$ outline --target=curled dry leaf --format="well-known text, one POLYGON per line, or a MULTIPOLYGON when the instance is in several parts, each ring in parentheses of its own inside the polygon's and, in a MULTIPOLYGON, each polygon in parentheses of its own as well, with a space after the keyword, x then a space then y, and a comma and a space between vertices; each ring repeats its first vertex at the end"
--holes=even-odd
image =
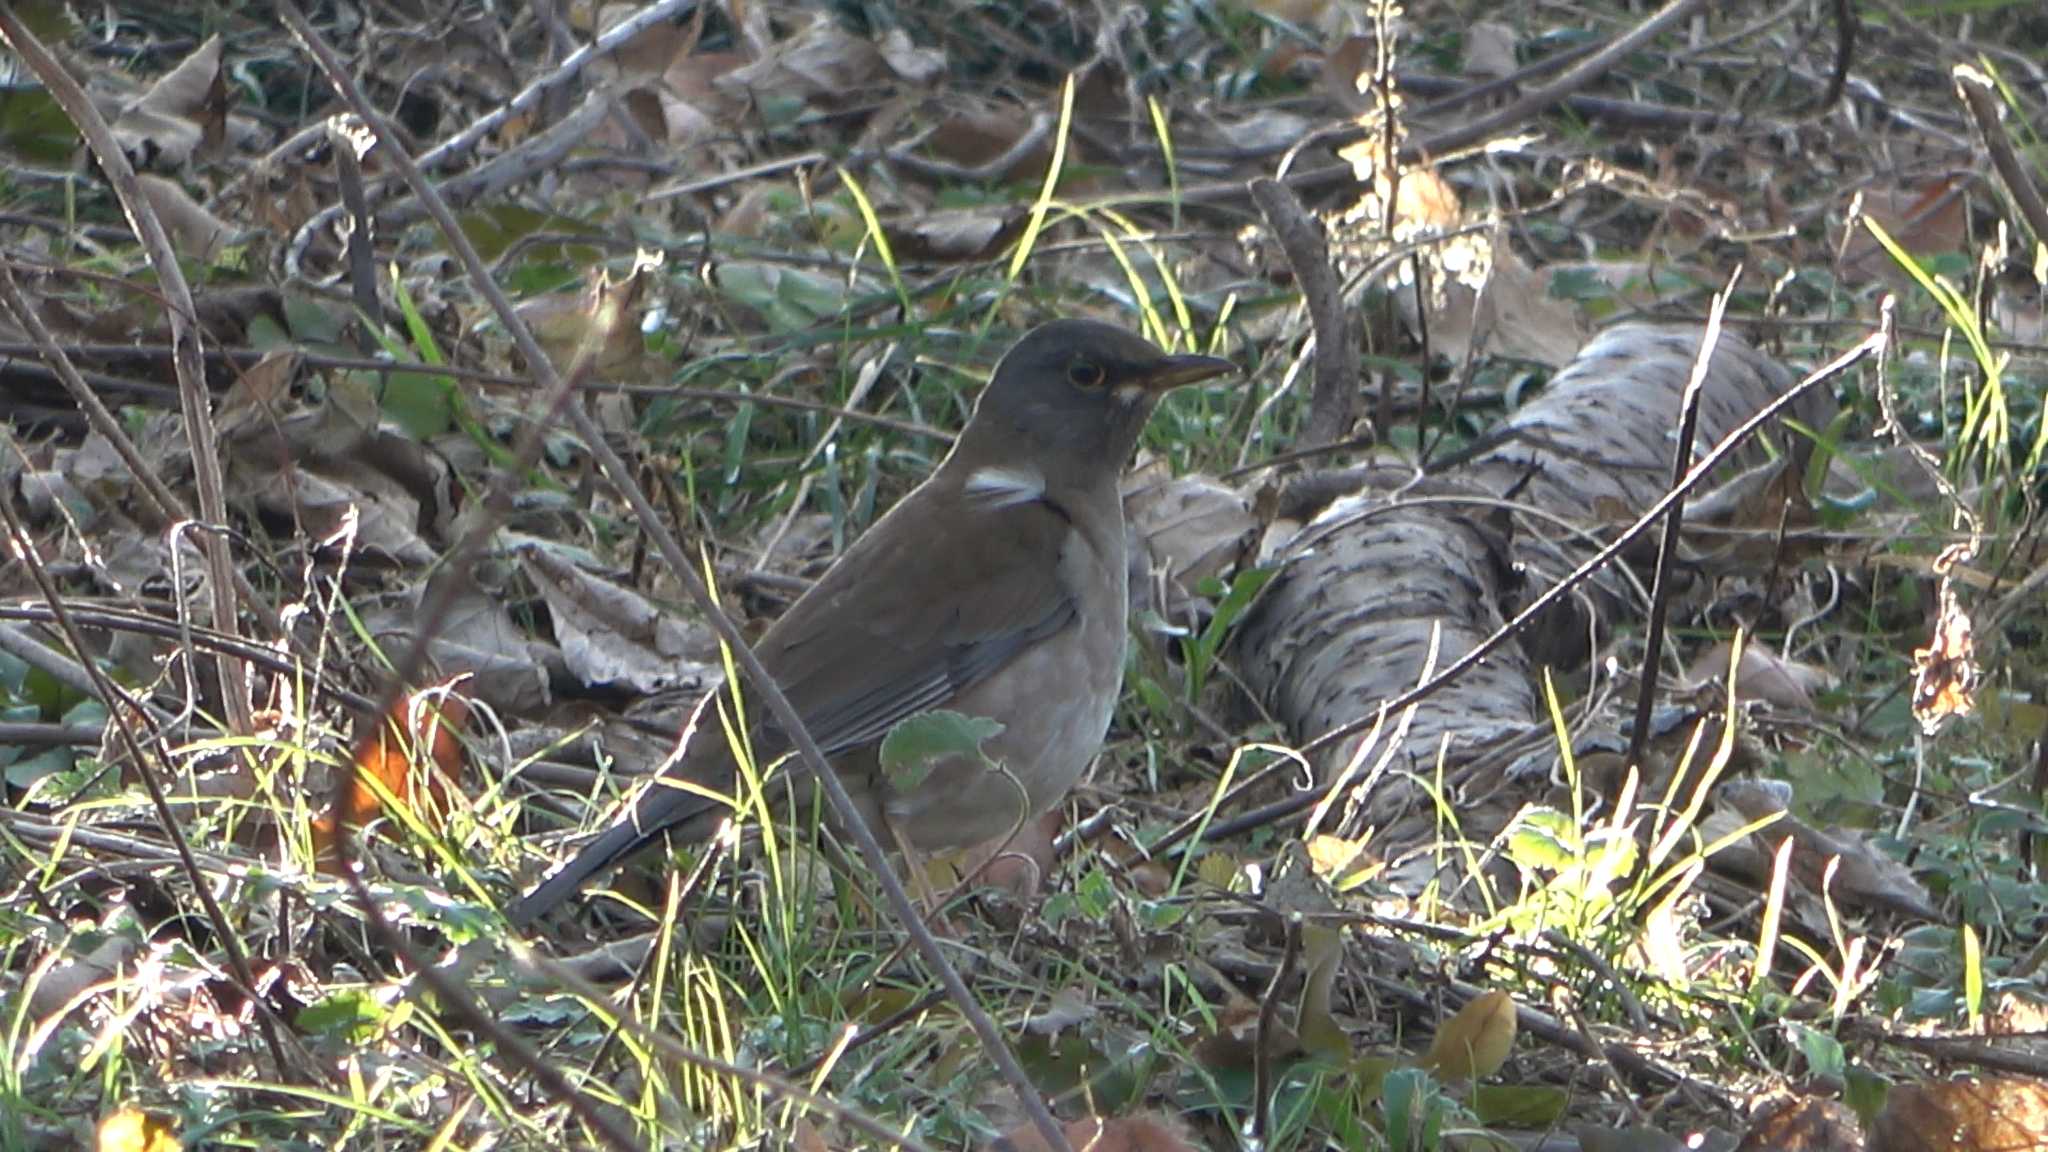
POLYGON ((859 91, 895 76, 913 83, 923 83, 943 70, 943 55, 922 51, 909 44, 907 36, 884 49, 846 30, 832 14, 819 11, 802 31, 774 46, 759 59, 718 77, 714 84, 726 92, 756 98, 794 98, 831 104, 844 101, 859 91))
POLYGON ((174 181, 147 173, 140 173, 138 182, 163 226, 172 246, 180 256, 205 265, 238 238, 237 230, 202 207, 174 181))
POLYGON ((677 688, 700 690, 716 679, 717 643, 708 630, 660 610, 635 591, 592 575, 545 546, 530 544, 518 550, 522 567, 548 604, 555 637, 571 673, 585 686, 617 686, 644 696, 677 688))
POLYGON ((1517 70, 1516 46, 1519 38, 1512 27, 1497 21, 1480 20, 1466 28, 1463 37, 1462 71, 1465 76, 1476 79, 1487 79, 1508 76, 1517 70))
POLYGON ((906 263, 967 263, 989 259, 1007 249, 1021 234, 1030 214, 1019 206, 991 206, 980 208, 921 214, 885 221, 882 226, 896 260, 906 263))
POLYGON ((1877 907, 1938 923, 1944 920, 1925 887, 1905 867, 1850 828, 1819 830, 1790 815, 1791 785, 1778 780, 1738 779, 1724 782, 1716 789, 1716 798, 1736 811, 1747 824, 1776 814, 1776 820, 1751 835, 1759 850, 1772 857, 1787 840, 1792 841, 1791 876, 1803 890, 1814 894, 1829 893, 1836 900, 1854 907, 1877 907), (1832 876, 1828 875, 1831 861, 1836 861, 1832 876))
POLYGON ((210 37, 172 71, 159 79, 146 93, 123 108, 111 128, 130 164, 139 170, 171 171, 186 168, 199 150, 216 151, 225 139, 228 99, 219 34, 210 37))
POLYGON ((1126 522, 1133 542, 1132 557, 1164 575, 1169 603, 1155 606, 1170 617, 1177 615, 1202 581, 1224 576, 1243 562, 1260 526, 1247 497, 1214 479, 1195 475, 1173 477, 1164 460, 1148 461, 1125 478, 1122 488, 1126 522))
POLYGON ((958 168, 976 171, 989 182, 1002 183, 1026 173, 1041 172, 1050 160, 1050 131, 1040 134, 1042 138, 1032 142, 1039 119, 1031 108, 1015 102, 999 104, 975 102, 957 109, 939 121, 923 139, 923 147, 932 157, 958 168), (981 172, 982 168, 1003 161, 1000 170, 981 172), (1031 147, 1019 146, 1031 141, 1031 147))
POLYGON ((1802 471, 1795 453, 1786 453, 1758 466, 1747 469, 1688 505, 1684 523, 1686 545, 1701 551, 1689 561, 1716 574, 1752 574, 1773 565, 1791 567, 1818 551, 1819 544, 1807 534, 1817 521, 1804 489, 1802 471))
POLYGON ((1847 197, 1841 222, 1854 228, 1834 246, 1841 254, 1841 273, 1844 283, 1863 285, 1882 283, 1903 291, 1917 291, 1916 281, 1897 265, 1862 220, 1866 218, 1880 227, 1913 257, 1922 258, 1963 251, 1968 242, 1968 200, 1959 176, 1943 175, 1916 186, 1873 186, 1855 190, 1847 197))
POLYGON ((888 30, 878 47, 881 57, 897 77, 916 85, 927 85, 937 80, 944 74, 947 63, 945 54, 937 49, 917 47, 901 26, 888 30))
MULTIPOLYGON (((1816 710, 1811 693, 1829 687, 1834 676, 1826 669, 1780 657, 1755 644, 1745 644, 1735 674, 1736 691, 1743 700, 1757 700, 1781 711, 1811 714, 1816 710)), ((1682 686, 1688 691, 1698 692, 1726 685, 1733 645, 1723 640, 1690 663, 1682 686)))
POLYGON ((1810 1097, 1787 1096, 1768 1101, 1758 1107, 1736 1152, 1859 1152, 1863 1147, 1863 1134, 1854 1112, 1839 1101, 1810 1097))
POLYGON ((29 1018, 40 1025, 55 1013, 68 1010, 96 986, 108 981, 134 960, 140 950, 139 942, 125 933, 112 932, 86 955, 67 954, 51 962, 35 980, 27 1004, 29 1018))
MULTIPOLYGON (((1549 294, 1550 276, 1521 262, 1502 234, 1485 243, 1476 237, 1463 237, 1444 244, 1427 328, 1432 354, 1460 364, 1470 351, 1557 367, 1569 363, 1585 339, 1586 329, 1572 304, 1549 294)), ((1412 329, 1423 331, 1414 314, 1416 294, 1410 289, 1395 294, 1412 329)))
POLYGON ((1447 1081, 1461 1081, 1487 1077, 1498 1071, 1506 1061, 1518 1032, 1517 1010, 1511 997, 1503 989, 1491 989, 1468 1002, 1454 1017, 1439 1028, 1423 1061, 1423 1066, 1447 1081))
POLYGON ((1973 712, 1980 671, 1974 659, 1973 623, 1954 591, 1954 571, 1968 559, 1973 544, 1950 545, 1936 561, 1935 570, 1940 576, 1937 619, 1930 644, 1914 651, 1913 713, 1925 732, 1932 735, 1950 719, 1973 712))

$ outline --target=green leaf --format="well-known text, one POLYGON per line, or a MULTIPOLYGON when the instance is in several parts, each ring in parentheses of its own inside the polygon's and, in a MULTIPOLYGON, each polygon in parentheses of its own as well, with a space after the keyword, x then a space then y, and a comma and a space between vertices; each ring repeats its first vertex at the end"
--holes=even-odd
POLYGON ((373 997, 363 991, 342 991, 329 996, 308 1006, 297 1015, 295 1023, 301 1030, 353 1042, 361 1042, 375 1035, 378 1025, 387 1016, 384 1007, 373 997))
POLYGON ((1844 1100, 1857 1115, 1867 1130, 1876 1120, 1885 1107, 1889 1085, 1886 1079, 1864 1067, 1852 1067, 1847 1070, 1844 1080, 1844 1100))
POLYGON ((1548 808, 1533 808, 1523 812, 1507 837, 1507 851, 1511 860, 1526 873, 1561 872, 1577 864, 1582 847, 1578 831, 1568 815, 1548 808))
POLYGON ((1846 1056, 1841 1043, 1833 1036, 1802 1024, 1790 1023, 1788 1027, 1812 1074, 1840 1081, 1846 1071, 1846 1056))
POLYGON ((22 85, 11 85, 0 89, 0 150, 38 164, 55 165, 65 163, 77 148, 79 139, 76 129, 46 90, 22 85))
POLYGON ((948 710, 933 710, 908 718, 894 726, 883 740, 880 749, 880 766, 892 789, 900 793, 916 789, 940 761, 957 758, 968 758, 988 763, 981 746, 1003 730, 1004 724, 984 717, 974 717, 948 710))
POLYGON ((1472 1107, 1475 1114, 1485 1126, 1527 1129, 1545 1129, 1556 1123, 1564 1114, 1569 1099, 1561 1088, 1537 1085, 1504 1085, 1482 1084, 1473 1088, 1472 1107))

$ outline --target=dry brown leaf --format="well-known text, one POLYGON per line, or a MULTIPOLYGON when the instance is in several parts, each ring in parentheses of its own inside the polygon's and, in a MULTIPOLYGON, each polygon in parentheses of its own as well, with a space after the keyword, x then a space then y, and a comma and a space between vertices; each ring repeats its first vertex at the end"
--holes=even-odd
POLYGON ((1870 843, 1860 833, 1844 828, 1818 830, 1790 815, 1791 785, 1781 781, 1737 778, 1718 785, 1715 797, 1735 810, 1745 822, 1754 822, 1776 814, 1777 820, 1752 834, 1752 839, 1767 856, 1774 855, 1787 840, 1792 842, 1791 876, 1803 890, 1815 894, 1828 893, 1839 902, 1861 907, 1875 906, 1938 923, 1943 919, 1927 891, 1906 867, 1870 843))
POLYGON ((718 645, 709 629, 657 608, 636 591, 593 575, 547 546, 536 542, 517 549, 522 569, 547 602, 554 635, 570 671, 584 686, 621 688, 642 696, 678 689, 703 690, 717 679, 718 645))
POLYGON ((1520 68, 1515 54, 1519 36, 1512 27, 1496 21, 1480 20, 1464 29, 1462 71, 1465 76, 1476 79, 1488 79, 1508 76, 1520 68))
POLYGON ((722 91, 757 99, 765 97, 796 98, 828 104, 840 103, 891 74, 891 63, 874 44, 847 31, 832 14, 818 11, 801 31, 775 46, 761 58, 726 73, 714 82, 722 91))
POLYGON ((1491 989, 1474 998, 1439 1028, 1423 1061, 1423 1066, 1447 1081, 1462 1081, 1491 1076, 1502 1067, 1510 1053, 1518 1031, 1518 1018, 1514 1002, 1505 990, 1491 989))
POLYGON ((1854 1113, 1839 1101, 1810 1097, 1782 1097, 1759 1105, 1736 1152, 1859 1152, 1863 1147, 1863 1134, 1854 1113))
POLYGON ((145 172, 138 174, 137 179, 178 255, 204 265, 236 238, 236 229, 213 215, 189 196, 180 185, 171 180, 145 172))
POLYGON ((733 126, 745 103, 719 88, 717 81, 745 63, 744 58, 732 53, 697 53, 674 60, 657 81, 637 87, 626 94, 625 103, 643 133, 673 149, 689 145, 733 126))
POLYGON ((1214 122, 1217 138, 1227 147, 1254 153, 1281 152, 1305 137, 1316 126, 1309 118, 1289 110, 1269 108, 1257 111, 1249 115, 1214 122))
POLYGON ((1936 561, 1934 570, 1939 574, 1938 613, 1933 635, 1928 645, 1914 651, 1913 713, 1925 732, 1931 735, 1949 720, 1973 712, 1980 673, 1974 657, 1974 625, 1954 589, 1955 580, 1974 544, 1950 545, 1936 561))
POLYGON ((138 942, 125 934, 116 932, 108 934, 90 953, 83 955, 67 954, 51 963, 34 982, 27 1006, 29 1018, 40 1025, 55 1013, 69 1009, 92 989, 111 979, 135 958, 141 948, 138 942))
MULTIPOLYGON (((1778 710, 1811 714, 1816 710, 1811 693, 1831 686, 1833 675, 1827 669, 1783 658, 1754 643, 1744 645, 1735 676, 1737 693, 1743 700, 1759 700, 1778 710)), ((1693 660, 1687 669, 1682 686, 1688 691, 1698 692, 1727 684, 1732 642, 1721 641, 1693 660)))
POLYGON ((2048 1085, 2038 1080, 2016 1077, 1971 1077, 1952 1081, 1897 1085, 1890 1088, 1885 1109, 1872 1125, 1867 1152, 2013 1152, 2048 1149, 2048 1085))
MULTIPOLYGON (((642 29, 630 39, 593 63, 593 73, 600 77, 642 81, 660 77, 674 64, 695 50, 702 32, 705 7, 699 4, 685 23, 657 22, 642 29)), ((639 4, 605 4, 596 15, 597 31, 602 34, 640 11, 639 4)))
MULTIPOLYGON (((1585 342, 1586 330, 1571 302, 1549 295, 1550 275, 1525 265, 1503 240, 1490 245, 1484 255, 1457 240, 1445 245, 1442 254, 1445 262, 1437 278, 1436 305, 1427 325, 1433 354, 1461 364, 1476 340, 1479 353, 1560 367, 1570 362, 1585 342)), ((1396 296, 1413 327, 1414 291, 1400 291, 1396 296)))
MULTIPOLYGON (((1968 242, 1968 199, 1958 176, 1945 175, 1916 186, 1866 188, 1861 190, 1860 213, 1880 227, 1917 260, 1964 250, 1968 242)), ((1901 291, 1918 291, 1912 277, 1898 266, 1866 226, 1848 213, 1844 222, 1853 222, 1854 231, 1836 245, 1841 254, 1841 276, 1846 284, 1881 282, 1901 291)), ((1854 200, 1853 194, 1845 203, 1845 210, 1854 200)))
POLYGON ((903 263, 963 263, 987 260, 1006 250, 1021 234, 1030 214, 1019 206, 990 205, 985 207, 923 214, 882 222, 894 257, 903 263))
POLYGON ((1684 522, 1687 546, 1700 550, 1691 562, 1716 574, 1755 572, 1775 564, 1782 568, 1794 567, 1819 550, 1819 543, 1804 534, 1817 523, 1796 456, 1788 453, 1737 474, 1688 506, 1684 522))
MULTIPOLYGON (((979 169, 1006 156, 1030 134, 1036 120, 1033 110, 1019 103, 988 104, 975 102, 946 116, 923 138, 923 147, 932 157, 960 168, 979 169)), ((1027 173, 1041 172, 1051 160, 1050 133, 1034 147, 1023 149, 1003 170, 986 174, 992 182, 1001 183, 1027 173)))
MULTIPOLYGON (((1079 1152, 1195 1152, 1197 1147, 1185 1127, 1174 1119, 1158 1113, 1137 1113, 1130 1116, 1107 1120, 1091 1117, 1069 1123, 1063 1132, 1070 1147, 1079 1152)), ((991 1143, 988 1152, 1046 1152, 1047 1144, 1033 1126, 1027 1124, 991 1143)))
POLYGON ((1197 475, 1174 477, 1165 460, 1147 461, 1123 480, 1122 489, 1127 525, 1141 551, 1135 552, 1165 577, 1169 603, 1155 606, 1171 618, 1177 616, 1203 580, 1223 577, 1242 563, 1260 525, 1247 496, 1217 481, 1197 475))
POLYGON ((919 47, 913 43, 908 33, 901 26, 888 30, 878 47, 882 59, 897 77, 912 84, 921 86, 930 84, 944 75, 947 64, 945 53, 939 49, 919 47))
POLYGON ((171 72, 160 78, 148 91, 122 109, 112 126, 114 135, 133 166, 140 170, 170 171, 185 168, 199 151, 217 152, 225 138, 228 101, 219 34, 209 37, 171 72))

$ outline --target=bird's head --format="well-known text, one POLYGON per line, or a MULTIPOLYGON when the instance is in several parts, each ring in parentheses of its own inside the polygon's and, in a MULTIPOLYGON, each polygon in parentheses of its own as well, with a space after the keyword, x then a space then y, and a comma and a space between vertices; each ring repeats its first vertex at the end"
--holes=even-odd
POLYGON ((977 468, 1034 467, 1046 476, 1077 484, 1115 478, 1129 458, 1146 421, 1159 399, 1171 389, 1237 371, 1232 361, 1212 356, 1165 353, 1143 338, 1110 324, 1080 318, 1046 322, 1025 335, 1001 358, 954 452, 977 468))

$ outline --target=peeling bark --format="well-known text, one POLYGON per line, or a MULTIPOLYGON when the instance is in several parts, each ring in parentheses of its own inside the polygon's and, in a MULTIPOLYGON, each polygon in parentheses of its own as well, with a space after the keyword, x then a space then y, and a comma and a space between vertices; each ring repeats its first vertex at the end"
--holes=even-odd
MULTIPOLYGON (((1441 628, 1437 668, 1469 650, 1600 546, 1592 532, 1632 519, 1666 491, 1681 398, 1700 343, 1698 331, 1630 323, 1597 335, 1540 396, 1510 417, 1471 458, 1420 484, 1404 469, 1366 470, 1362 484, 1297 529, 1274 524, 1267 550, 1282 567, 1238 636, 1237 656, 1248 682, 1299 743, 1365 715, 1421 679, 1432 630, 1441 628)), ((1469 841, 1489 840, 1522 804, 1543 794, 1548 781, 1519 779, 1512 767, 1551 742, 1536 669, 1582 665, 1600 635, 1643 606, 1624 573, 1609 568, 1568 606, 1551 613, 1509 647, 1421 704, 1380 780, 1358 770, 1350 779, 1370 783, 1370 795, 1348 797, 1347 835, 1376 827, 1384 856, 1440 839, 1451 816, 1469 841), (1441 751, 1444 807, 1430 799, 1441 751)), ((1724 333, 1702 389, 1698 442, 1703 452, 1796 381, 1791 371, 1724 333)), ((1315 765, 1327 781, 1356 758, 1362 738, 1342 742, 1315 765)), ((1833 401, 1814 395, 1794 408, 1809 428, 1826 424, 1833 401)), ((1751 464, 1764 454, 1754 445, 1741 454, 1751 464)))

